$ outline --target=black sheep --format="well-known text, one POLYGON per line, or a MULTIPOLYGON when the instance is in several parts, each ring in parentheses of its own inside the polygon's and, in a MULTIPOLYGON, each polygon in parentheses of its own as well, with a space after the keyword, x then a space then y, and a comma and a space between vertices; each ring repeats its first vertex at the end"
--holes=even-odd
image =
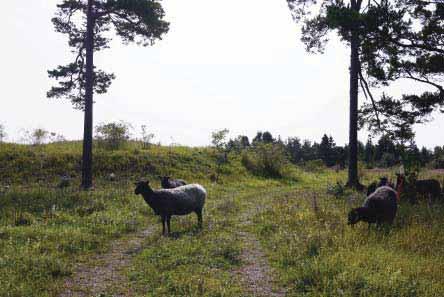
POLYGON ((385 186, 389 186, 393 188, 394 188, 394 185, 389 182, 387 177, 380 177, 380 178, 379 182, 374 182, 370 184, 367 188, 367 196, 371 195, 378 187, 385 186))
POLYGON ((379 226, 384 223, 392 224, 395 218, 397 210, 397 194, 394 189, 388 186, 383 186, 376 189, 376 191, 367 197, 362 207, 356 208, 351 210, 348 215, 348 224, 353 225, 360 221, 368 222, 370 228, 371 223, 375 223, 379 226))
POLYGON ((433 179, 428 179, 424 180, 417 180, 415 183, 415 187, 416 193, 422 196, 430 197, 431 199, 436 200, 434 199, 439 199, 441 195, 441 188, 440 184, 437 180, 433 179))
POLYGON ((181 179, 172 179, 168 176, 159 176, 161 183, 162 188, 165 189, 171 189, 181 186, 188 184, 183 180, 181 179))

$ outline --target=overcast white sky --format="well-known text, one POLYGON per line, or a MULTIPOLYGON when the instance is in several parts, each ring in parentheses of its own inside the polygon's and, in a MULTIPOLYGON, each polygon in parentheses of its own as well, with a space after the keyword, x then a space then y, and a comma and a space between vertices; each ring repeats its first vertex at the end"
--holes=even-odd
MULTIPOLYGON (((166 144, 173 142, 188 145, 209 145, 211 131, 222 128, 230 129, 231 135, 244 134, 251 137, 259 130, 267 130, 284 138, 294 136, 318 141, 324 133, 331 134, 339 145, 346 143, 348 138, 348 50, 333 38, 324 55, 307 55, 299 38, 299 28, 292 20, 285 0, 186 0, 164 0, 163 4, 171 25, 169 35, 152 47, 122 46, 117 37, 110 48, 96 57, 97 66, 118 75, 107 94, 95 98, 95 123, 123 120, 132 123, 137 134, 144 123, 156 134, 156 140, 166 144)), ((2 106, 0 110, 0 122, 6 126, 10 142, 19 140, 21 130, 39 127, 65 135, 69 139, 81 139, 83 130, 83 113, 73 109, 69 101, 45 99, 46 92, 54 82, 48 79, 46 71, 72 60, 65 36, 54 31, 50 20, 55 11, 57 0, 28 0, 24 1, 5 1, 0 11, 1 61, 0 73, 2 106)), ((444 144, 444 137, 441 130, 444 126, 444 116, 437 115, 436 120, 429 125, 417 128, 417 144, 431 147, 444 144)), ((392 87, 392 93, 400 94, 407 90, 414 90, 417 86, 404 83, 392 87)), ((367 132, 361 131, 360 140, 365 141, 367 132)))

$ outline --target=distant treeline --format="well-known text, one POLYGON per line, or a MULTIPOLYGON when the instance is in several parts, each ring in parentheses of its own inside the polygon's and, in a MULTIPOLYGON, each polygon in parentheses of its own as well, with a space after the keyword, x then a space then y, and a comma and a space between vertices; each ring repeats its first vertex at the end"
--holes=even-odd
MULTIPOLYGON (((278 155, 282 155, 293 164, 302 164, 306 162, 316 160, 317 165, 323 163, 329 167, 336 166, 342 168, 348 167, 349 150, 348 145, 340 146, 336 144, 332 136, 324 135, 319 142, 301 139, 297 137, 290 137, 285 140, 274 136, 269 132, 257 132, 256 136, 250 140, 248 136, 240 135, 226 142, 225 137, 229 131, 225 129, 222 134, 219 145, 211 144, 223 151, 230 152, 256 151, 260 146, 266 151, 270 150, 274 153, 268 158, 276 160, 278 155), (278 149, 272 151, 273 147, 278 149)), ((379 167, 390 167, 402 163, 419 167, 444 168, 444 146, 438 146, 431 150, 425 147, 419 149, 415 144, 403 145, 396 143, 388 136, 382 136, 375 144, 370 138, 366 144, 358 141, 358 160, 368 168, 379 167)), ((131 136, 132 124, 121 121, 97 125, 95 138, 97 147, 101 149, 117 150, 123 148, 130 139, 141 143, 142 148, 148 148, 153 145, 154 134, 149 131, 144 124, 141 128, 141 138, 135 139, 131 136)), ((65 137, 42 129, 34 129, 25 133, 25 143, 36 145, 54 142, 65 142, 65 137)), ((0 144, 6 134, 4 126, 0 125, 0 144)))
MULTIPOLYGON (((324 135, 319 143, 308 140, 302 140, 297 137, 293 137, 283 140, 280 137, 276 138, 269 132, 258 132, 255 137, 251 140, 246 136, 239 136, 228 141, 227 148, 230 151, 240 151, 249 149, 261 144, 275 144, 283 147, 290 161, 295 164, 302 164, 308 161, 321 160, 327 167, 338 166, 343 168, 347 166, 348 156, 349 152, 348 145, 340 146, 336 144, 332 136, 324 135)), ((359 141, 358 148, 359 154, 358 159, 365 164, 367 168, 380 167, 390 167, 402 163, 408 163, 423 167, 426 166, 433 168, 444 168, 444 147, 436 146, 433 151, 423 147, 420 150, 414 143, 407 146, 397 144, 388 137, 383 136, 374 144, 370 138, 365 145, 359 141)))

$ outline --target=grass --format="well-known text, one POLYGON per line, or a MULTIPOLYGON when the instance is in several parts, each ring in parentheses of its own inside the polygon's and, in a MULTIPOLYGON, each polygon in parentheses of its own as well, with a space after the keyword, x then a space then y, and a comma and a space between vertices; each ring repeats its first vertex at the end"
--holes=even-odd
MULTIPOLYGON (((363 224, 351 228, 346 225, 346 215, 350 208, 359 205, 365 197, 361 194, 346 190, 336 197, 327 193, 327 186, 345 182, 346 173, 322 169, 310 170, 289 166, 283 179, 269 179, 252 175, 242 166, 240 158, 232 155, 230 165, 224 168, 219 184, 211 183, 211 175, 215 170, 213 156, 210 150, 201 148, 159 147, 143 150, 134 145, 119 151, 109 152, 96 151, 96 189, 90 192, 78 191, 79 181, 77 163, 80 157, 79 143, 65 143, 38 147, 11 145, 0 145, 0 186, 9 185, 9 189, 0 188, 0 296, 56 296, 60 293, 64 279, 72 275, 76 263, 87 263, 94 254, 107 252, 111 242, 152 225, 156 226, 155 232, 145 239, 142 250, 134 255, 130 266, 123 271, 128 282, 112 284, 109 290, 132 292, 132 296, 252 296, 238 271, 244 264, 240 256, 249 247, 239 234, 246 231, 259 239, 272 269, 276 287, 286 288, 287 296, 444 296, 444 207, 441 203, 431 206, 424 202, 414 206, 402 202, 394 227, 383 231, 370 230, 363 224), (209 193, 205 209, 203 230, 197 230, 197 216, 174 217, 172 221, 172 237, 160 237, 160 223, 140 197, 134 195, 132 182, 141 176, 154 178, 155 174, 167 174, 205 185, 209 193), (64 190, 56 188, 58 175, 67 172, 75 177, 72 185, 64 190), (116 173, 118 180, 111 182, 105 178, 110 171, 116 173)), ((391 171, 381 172, 362 171, 361 180, 367 184, 382 174, 393 175, 391 171)), ((444 179, 438 173, 423 171, 422 175, 444 179)))
POLYGON ((73 270, 73 265, 77 261, 81 261, 87 258, 90 254, 106 250, 109 241, 124 234, 135 231, 147 222, 148 212, 141 201, 135 199, 129 195, 130 191, 114 191, 107 189, 88 193, 63 191, 51 189, 14 189, 1 197, 2 203, 0 214, 0 249, 2 253, 0 257, 0 296, 51 296, 57 292, 64 277, 69 276, 73 270))
POLYGON ((349 202, 329 196, 315 189, 311 191, 302 190, 277 198, 270 208, 255 217, 253 229, 263 244, 273 265, 279 274, 276 279, 280 280, 280 285, 288 288, 288 296, 444 296, 443 260, 444 256, 443 242, 444 232, 441 227, 444 222, 442 215, 444 209, 442 205, 435 205, 432 209, 425 203, 413 206, 406 203, 401 204, 395 226, 384 233, 373 230, 368 231, 367 226, 362 225, 352 229, 346 225, 346 214, 351 205, 359 205, 363 197, 349 202))

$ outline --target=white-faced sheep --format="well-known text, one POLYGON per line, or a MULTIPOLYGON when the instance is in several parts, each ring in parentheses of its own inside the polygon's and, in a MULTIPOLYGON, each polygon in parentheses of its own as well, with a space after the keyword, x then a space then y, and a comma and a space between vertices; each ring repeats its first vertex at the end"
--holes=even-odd
POLYGON ((168 176, 159 176, 161 183, 162 188, 165 189, 171 189, 181 186, 188 184, 183 180, 181 179, 172 179, 168 176))
POLYGON ((162 220, 162 232, 165 236, 165 224, 167 224, 167 233, 170 233, 170 220, 172 215, 186 215, 195 212, 198 218, 198 224, 201 229, 202 225, 202 212, 207 194, 205 189, 200 184, 193 184, 181 186, 173 189, 167 189, 153 190, 150 186, 148 181, 136 182, 135 195, 141 194, 148 205, 153 209, 155 214, 160 216, 162 220))
POLYGON ((348 224, 353 225, 360 221, 368 222, 369 229, 372 223, 376 223, 378 227, 383 223, 392 224, 395 218, 397 211, 397 192, 392 188, 388 186, 383 186, 378 188, 370 195, 366 199, 362 207, 356 208, 351 210, 348 215, 348 224))

